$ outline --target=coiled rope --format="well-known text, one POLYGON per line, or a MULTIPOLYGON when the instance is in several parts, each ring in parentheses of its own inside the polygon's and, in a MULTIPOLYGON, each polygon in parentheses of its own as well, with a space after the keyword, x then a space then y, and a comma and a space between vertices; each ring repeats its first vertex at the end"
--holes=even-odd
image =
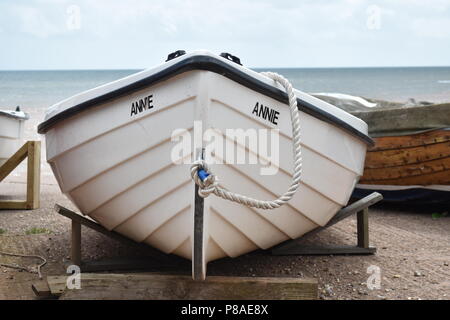
POLYGON ((34 258, 41 259, 42 263, 37 266, 37 268, 29 267, 24 267, 22 266, 3 263, 0 262, 0 266, 21 270, 32 273, 34 273, 38 274, 40 280, 41 278, 42 280, 41 267, 43 267, 47 262, 47 261, 44 257, 37 255, 29 255, 13 253, 6 252, 0 251, 0 255, 12 256, 17 257, 34 258))
POLYGON ((294 195, 299 187, 302 170, 301 143, 299 113, 297 105, 297 98, 290 82, 285 78, 277 73, 269 72, 261 73, 281 84, 285 89, 289 99, 290 112, 292 127, 293 154, 294 164, 294 171, 291 184, 288 190, 278 198, 274 200, 260 200, 245 196, 228 190, 219 183, 219 179, 210 171, 206 162, 201 159, 194 162, 191 167, 191 177, 199 187, 198 193, 202 198, 206 198, 212 193, 221 198, 250 207, 262 209, 275 209, 287 203, 294 195))

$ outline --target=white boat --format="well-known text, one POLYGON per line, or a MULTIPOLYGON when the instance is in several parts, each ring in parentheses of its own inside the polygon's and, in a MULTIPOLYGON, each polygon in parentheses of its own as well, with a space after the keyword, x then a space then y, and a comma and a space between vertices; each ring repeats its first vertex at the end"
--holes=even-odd
POLYGON ((15 111, 9 110, 0 110, 0 167, 21 147, 23 142, 24 128, 24 122, 30 117, 25 113, 21 111, 19 107, 15 111))
MULTIPOLYGON (((283 193, 290 184, 293 160, 291 123, 287 96, 283 88, 267 77, 242 66, 237 58, 228 54, 216 55, 206 51, 197 51, 187 54, 179 51, 170 55, 166 63, 74 96, 49 108, 44 122, 39 125, 39 132, 46 135, 47 157, 61 189, 81 211, 104 226, 136 241, 148 244, 164 252, 177 255, 193 261, 194 270, 200 268, 200 278, 204 278, 207 262, 224 257, 236 257, 259 248, 267 249, 289 239, 294 239, 319 226, 325 225, 341 207, 345 206, 363 170, 366 148, 372 141, 367 135, 367 125, 361 120, 323 101, 297 90, 302 138, 303 170, 300 187, 288 204, 273 210, 254 209, 210 195, 202 201, 196 201, 195 185, 190 176, 190 162, 196 159, 193 155, 206 146, 206 141, 200 139, 201 148, 191 149, 188 164, 173 163, 173 151, 178 142, 170 137, 182 127, 189 133, 193 133, 196 121, 201 121, 203 133, 212 128, 229 139, 225 129, 279 129, 280 161, 275 175, 261 175, 262 164, 213 164, 211 169, 228 189, 259 199, 274 199, 283 193), (260 117, 253 110, 258 105, 269 106, 276 117, 260 117), (202 212, 202 222, 195 220, 199 207, 202 212)), ((249 155, 264 156, 252 146, 237 144, 237 148, 249 155)))

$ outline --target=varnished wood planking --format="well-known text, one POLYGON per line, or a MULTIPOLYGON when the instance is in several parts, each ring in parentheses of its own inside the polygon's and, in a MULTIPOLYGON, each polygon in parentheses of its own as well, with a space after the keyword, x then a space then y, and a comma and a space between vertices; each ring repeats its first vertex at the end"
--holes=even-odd
POLYGON ((436 130, 407 136, 383 137, 375 138, 375 146, 369 150, 366 157, 365 168, 363 176, 360 180, 360 184, 401 185, 417 185, 450 184, 450 131, 446 130, 436 130))
POLYGON ((371 169, 382 168, 387 168, 412 164, 417 164, 433 160, 444 159, 450 156, 450 140, 449 142, 445 142, 427 145, 416 147, 386 150, 372 152, 368 152, 366 157, 365 168, 371 169))
POLYGON ((447 158, 421 162, 420 163, 408 164, 400 166, 389 167, 372 169, 367 167, 364 171, 364 177, 360 180, 377 180, 392 179, 396 179, 419 176, 424 176, 428 174, 443 172, 450 170, 450 157, 445 157, 447 158))
POLYGON ((419 175, 400 178, 393 178, 374 180, 360 180, 359 184, 366 184, 389 185, 400 185, 404 186, 413 185, 424 185, 422 186, 431 185, 450 185, 450 170, 444 171, 419 175))
POLYGON ((385 150, 407 148, 419 146, 430 145, 430 144, 446 142, 450 141, 450 130, 434 130, 421 133, 409 135, 401 136, 392 136, 373 138, 375 142, 374 146, 370 148, 368 152, 380 151, 385 150))

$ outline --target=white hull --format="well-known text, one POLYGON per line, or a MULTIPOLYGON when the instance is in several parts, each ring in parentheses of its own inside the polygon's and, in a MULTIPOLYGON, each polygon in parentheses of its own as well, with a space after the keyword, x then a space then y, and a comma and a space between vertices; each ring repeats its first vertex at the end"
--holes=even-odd
POLYGON ((0 166, 4 164, 21 146, 23 144, 24 124, 24 119, 7 116, 1 113, 0 114, 0 166))
MULTIPOLYGON (((260 175, 260 165, 212 165, 211 169, 228 189, 260 199, 274 199, 283 193, 290 184, 292 163, 291 128, 288 106, 211 71, 197 70, 183 73, 171 79, 96 106, 58 123, 46 132, 47 158, 62 190, 84 214, 88 215, 108 229, 116 231, 138 242, 146 243, 165 252, 192 259, 194 230, 194 184, 190 177, 190 164, 176 165, 171 160, 171 152, 176 143, 170 140, 173 130, 184 128, 192 133, 194 120, 202 120, 203 130, 213 128, 222 132, 230 128, 279 128, 281 154, 278 174, 266 176, 260 175), (278 126, 250 114, 256 100, 280 112, 278 126), (132 102, 153 94, 155 107, 130 118, 130 106, 132 102)), ((251 209, 210 195, 204 202, 203 264, 224 257, 235 257, 259 248, 266 249, 289 239, 294 239, 315 228, 326 224, 341 207, 345 206, 363 170, 366 147, 364 142, 341 129, 305 113, 300 112, 303 147, 303 170, 302 183, 294 198, 286 205, 270 211, 251 209)), ((297 91, 298 97, 331 108, 324 102, 297 91)), ((345 113, 365 130, 365 124, 345 113)))

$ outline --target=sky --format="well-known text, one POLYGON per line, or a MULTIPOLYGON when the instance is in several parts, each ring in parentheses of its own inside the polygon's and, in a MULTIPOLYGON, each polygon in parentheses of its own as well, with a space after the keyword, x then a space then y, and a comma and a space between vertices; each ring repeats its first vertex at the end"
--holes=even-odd
POLYGON ((303 0, 165 0, 161 1, 151 0, 0 0, 0 70, 87 69, 142 69, 157 65, 164 61, 168 53, 180 49, 191 51, 197 49, 206 49, 216 53, 229 52, 239 57, 245 66, 252 67, 364 67, 389 66, 450 66, 450 0, 303 0))

